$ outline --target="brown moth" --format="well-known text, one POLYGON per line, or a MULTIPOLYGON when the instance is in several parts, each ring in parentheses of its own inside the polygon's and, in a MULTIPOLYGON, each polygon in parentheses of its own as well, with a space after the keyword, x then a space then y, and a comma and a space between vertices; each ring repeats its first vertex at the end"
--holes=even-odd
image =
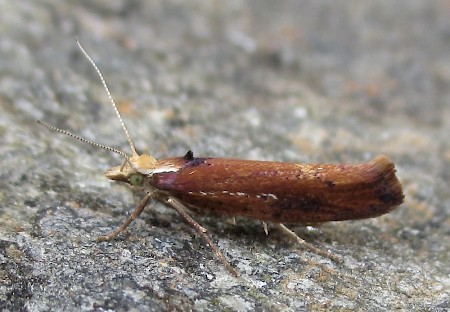
POLYGON ((105 172, 108 179, 122 182, 145 189, 147 194, 125 222, 115 231, 105 236, 99 237, 98 241, 111 240, 124 231, 132 221, 138 217, 151 199, 155 199, 175 209, 186 223, 187 221, 210 247, 216 257, 232 275, 237 276, 238 272, 233 268, 207 234, 205 229, 191 217, 190 213, 198 211, 233 217, 242 216, 263 221, 267 234, 267 226, 265 222, 271 222, 294 240, 309 250, 337 261, 339 258, 306 242, 286 227, 282 223, 312 223, 360 219, 376 217, 389 212, 402 203, 404 198, 401 185, 396 176, 394 164, 385 156, 378 156, 368 163, 354 164, 300 164, 280 162, 244 160, 236 159, 195 157, 190 150, 182 157, 167 158, 158 160, 148 154, 138 154, 106 83, 96 64, 77 41, 81 50, 95 69, 100 79, 124 131, 131 150, 131 156, 119 150, 87 140, 71 133, 39 121, 44 126, 82 141, 116 153, 124 157, 124 163, 105 172))

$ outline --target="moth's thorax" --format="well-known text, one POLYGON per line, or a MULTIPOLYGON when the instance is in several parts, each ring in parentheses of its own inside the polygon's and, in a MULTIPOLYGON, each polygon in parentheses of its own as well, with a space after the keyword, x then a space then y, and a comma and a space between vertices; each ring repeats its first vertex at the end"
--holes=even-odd
POLYGON ((175 158, 163 159, 158 161, 152 156, 147 154, 131 156, 128 161, 126 161, 120 166, 113 167, 107 170, 105 174, 108 179, 119 181, 128 182, 131 176, 138 173, 147 176, 151 176, 157 173, 172 172, 176 172, 181 169, 186 161, 183 157, 175 158))
POLYGON ((158 161, 152 156, 148 154, 144 154, 142 155, 137 155, 130 158, 131 169, 134 169, 136 173, 137 172, 141 173, 145 175, 151 175, 158 164, 158 161))

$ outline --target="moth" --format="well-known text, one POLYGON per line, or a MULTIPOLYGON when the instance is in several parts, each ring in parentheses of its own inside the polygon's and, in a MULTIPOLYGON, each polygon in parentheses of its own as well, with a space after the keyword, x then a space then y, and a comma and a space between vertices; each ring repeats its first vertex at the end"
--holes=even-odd
POLYGON ((121 155, 125 159, 121 165, 113 167, 106 172, 106 178, 146 189, 146 195, 131 214, 119 228, 107 235, 99 237, 97 241, 108 241, 125 231, 131 222, 139 216, 152 198, 175 209, 184 221, 189 224, 212 250, 215 256, 233 276, 238 276, 238 272, 233 268, 217 246, 206 233, 208 231, 191 217, 192 211, 232 217, 241 216, 262 221, 267 234, 267 222, 272 223, 297 242, 309 250, 337 261, 340 258, 327 251, 322 250, 306 242, 282 223, 315 223, 372 218, 389 212, 402 203, 404 198, 402 187, 397 177, 394 163, 385 156, 381 155, 366 163, 354 164, 306 164, 221 158, 197 157, 189 150, 184 156, 157 160, 150 154, 139 155, 100 70, 78 41, 79 48, 94 68, 100 79, 124 132, 131 150, 131 155, 119 150, 80 137, 72 133, 38 121, 42 125, 76 139, 121 155))

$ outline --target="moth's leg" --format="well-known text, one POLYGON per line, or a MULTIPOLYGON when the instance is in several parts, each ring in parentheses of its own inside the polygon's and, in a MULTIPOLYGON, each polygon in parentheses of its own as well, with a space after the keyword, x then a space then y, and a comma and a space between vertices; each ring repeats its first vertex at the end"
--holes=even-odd
POLYGON ((263 225, 265 234, 268 235, 268 224, 267 223, 263 221, 262 223, 263 225))
POLYGON ((209 237, 206 233, 208 231, 194 220, 188 213, 186 207, 182 203, 175 199, 170 197, 158 197, 159 200, 164 201, 169 205, 176 210, 186 223, 193 227, 197 233, 201 236, 204 241, 212 250, 215 256, 224 266, 230 273, 232 275, 236 277, 239 276, 238 272, 234 269, 224 256, 217 246, 209 237))
POLYGON ((107 235, 98 237, 97 240, 98 242, 107 241, 114 239, 116 236, 125 231, 125 229, 129 226, 132 221, 139 217, 139 216, 142 212, 149 201, 153 196, 153 193, 148 193, 139 204, 123 224, 114 231, 112 232, 107 235))
POLYGON ((280 223, 276 223, 278 224, 274 224, 274 225, 293 240, 298 244, 307 249, 317 254, 328 258, 338 263, 342 261, 341 257, 338 256, 328 251, 324 250, 321 249, 310 244, 301 238, 295 233, 291 230, 282 224, 280 223))

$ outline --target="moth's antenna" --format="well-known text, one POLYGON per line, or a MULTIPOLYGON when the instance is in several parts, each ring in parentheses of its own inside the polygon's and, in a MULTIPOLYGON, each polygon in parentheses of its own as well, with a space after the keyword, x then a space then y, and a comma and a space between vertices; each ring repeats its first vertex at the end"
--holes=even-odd
POLYGON ((42 125, 52 130, 66 135, 76 139, 83 142, 90 144, 96 147, 102 148, 107 150, 118 154, 122 156, 129 162, 129 158, 127 154, 124 152, 120 150, 115 149, 111 147, 100 144, 81 137, 74 134, 66 130, 61 129, 45 123, 39 120, 37 122, 42 125))
MULTIPOLYGON (((92 59, 84 49, 78 40, 76 38, 76 41, 80 49, 85 56, 92 65, 97 73, 112 105, 117 116, 119 120, 127 138, 127 140, 132 151, 133 156, 138 156, 138 154, 132 141, 128 131, 125 125, 121 116, 114 100, 110 92, 108 87, 102 74, 95 63, 92 59)), ((73 134, 65 133, 73 137, 77 137, 73 134)), ((60 130, 56 128, 52 130, 60 130)), ((101 146, 100 144, 97 145, 101 146)))

